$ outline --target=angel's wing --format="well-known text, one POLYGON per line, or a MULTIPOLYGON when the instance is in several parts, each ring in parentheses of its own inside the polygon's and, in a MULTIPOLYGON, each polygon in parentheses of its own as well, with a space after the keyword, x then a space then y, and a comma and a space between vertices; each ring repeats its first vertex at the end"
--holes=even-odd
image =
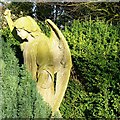
POLYGON ((55 92, 54 104, 52 110, 54 114, 55 111, 59 111, 58 110, 60 106, 60 102, 61 103, 66 90, 69 79, 71 67, 72 67, 71 55, 69 47, 65 38, 62 33, 56 25, 49 19, 47 19, 46 22, 50 27, 51 28, 50 45, 50 46, 53 56, 54 65, 55 69, 55 73, 57 73, 56 87, 55 92))

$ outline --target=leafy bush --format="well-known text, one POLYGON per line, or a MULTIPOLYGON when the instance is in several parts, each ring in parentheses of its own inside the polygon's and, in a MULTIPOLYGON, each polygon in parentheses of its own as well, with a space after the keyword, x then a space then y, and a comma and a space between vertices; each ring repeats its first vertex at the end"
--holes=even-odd
POLYGON ((80 23, 79 21, 75 20, 71 26, 66 26, 65 29, 64 34, 69 44, 71 51, 73 62, 74 71, 80 83, 79 84, 74 81, 71 81, 68 88, 64 99, 61 108, 62 113, 64 118, 75 118, 73 117, 79 118, 83 117, 88 118, 92 117, 97 118, 114 118, 119 117, 120 113, 120 88, 119 90, 120 84, 119 85, 120 75, 120 69, 119 71, 120 66, 119 62, 120 60, 119 56, 120 52, 119 49, 120 45, 119 26, 113 26, 112 24, 108 24, 103 21, 91 21, 82 22, 80 23))
POLYGON ((26 71, 24 66, 20 67, 18 63, 18 60, 15 55, 16 55, 16 48, 17 48, 19 44, 12 36, 9 30, 7 28, 0 32, 2 33, 4 39, 1 40, 1 51, 2 55, 0 56, 2 63, 0 67, 2 78, 0 82, 1 90, 2 91, 1 98, 1 108, 0 118, 42 118, 50 118, 51 114, 51 108, 44 102, 42 98, 39 94, 36 89, 36 84, 34 80, 32 80, 31 75, 26 71))
MULTIPOLYGON (((119 88, 120 84, 119 85, 120 73, 119 69, 120 67, 119 63, 120 59, 119 56, 120 52, 119 49, 120 45, 119 26, 114 26, 111 24, 109 25, 102 21, 90 21, 92 20, 84 22, 74 21, 71 26, 66 25, 65 29, 63 32, 67 40, 70 47, 72 56, 73 66, 72 76, 70 81, 64 98, 61 106, 60 110, 64 118, 81 118, 86 119, 91 118, 115 118, 119 117, 120 113, 120 92, 119 88)), ((21 56, 18 48, 19 42, 14 39, 7 28, 1 33, 7 38, 6 42, 3 41, 2 49, 3 55, 1 61, 1 69, 3 74, 3 78, 0 84, 2 84, 2 91, 3 93, 1 98, 3 99, 1 103, 2 105, 2 112, 0 115, 4 118, 8 117, 8 118, 12 117, 17 118, 15 117, 21 118, 26 117, 31 118, 50 117, 50 108, 43 102, 41 97, 36 91, 35 86, 35 82, 32 80, 30 75, 25 71, 24 67, 20 68, 18 63, 22 63, 20 57, 19 59, 15 58, 21 56)), ((43 27, 44 32, 49 36, 48 30, 45 26, 39 25, 43 27)))

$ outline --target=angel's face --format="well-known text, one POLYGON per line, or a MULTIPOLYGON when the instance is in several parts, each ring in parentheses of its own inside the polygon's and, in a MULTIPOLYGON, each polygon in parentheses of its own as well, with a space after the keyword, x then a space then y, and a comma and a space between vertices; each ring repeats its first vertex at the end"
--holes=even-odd
POLYGON ((34 40, 34 39, 31 35, 31 34, 26 31, 22 29, 17 29, 17 33, 19 37, 20 36, 23 40, 25 39, 29 41, 34 40))
POLYGON ((29 33, 26 31, 22 29, 17 29, 17 33, 19 37, 20 36, 22 39, 26 39, 28 37, 29 33))

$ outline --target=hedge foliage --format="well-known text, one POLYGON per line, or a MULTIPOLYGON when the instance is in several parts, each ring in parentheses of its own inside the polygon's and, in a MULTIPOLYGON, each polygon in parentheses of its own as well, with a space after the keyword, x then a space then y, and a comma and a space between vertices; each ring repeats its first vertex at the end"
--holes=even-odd
POLYGON ((50 118, 51 114, 51 109, 48 104, 44 102, 42 98, 39 94, 36 89, 36 84, 34 80, 32 80, 32 78, 30 74, 26 71, 24 65, 20 66, 18 59, 15 55, 20 53, 16 53, 16 50, 19 46, 19 42, 14 39, 9 30, 10 29, 5 29, 2 31, 1 32, 4 39, 0 39, 1 43, 1 59, 0 59, 2 62, 0 69, 1 68, 1 79, 0 83, 2 94, 0 94, 1 96, 1 103, 0 110, 1 108, 0 118, 43 118, 50 118))
POLYGON ((66 25, 65 30, 63 32, 69 44, 71 51, 73 63, 74 73, 74 77, 72 78, 76 78, 79 82, 72 80, 69 84, 67 91, 61 106, 61 110, 64 118, 116 118, 120 116, 120 61, 120 36, 119 32, 120 30, 120 26, 113 26, 112 24, 108 24, 103 21, 98 21, 100 20, 95 21, 89 20, 91 21, 81 22, 75 20, 71 26, 66 25))
MULTIPOLYGON (((119 51, 120 45, 120 37, 119 30, 120 26, 113 26, 112 24, 108 24, 103 21, 94 21, 90 20, 90 21, 81 22, 74 20, 71 26, 66 25, 64 30, 62 31, 65 36, 71 50, 72 57, 73 67, 71 78, 64 98, 61 105, 60 110, 62 114, 63 118, 80 118, 84 119, 103 118, 118 118, 120 115, 120 82, 119 84, 120 76, 120 49, 119 51)), ((41 98, 36 91, 35 86, 35 82, 32 80, 30 75, 26 72, 24 67, 20 67, 19 64, 23 64, 21 60, 21 54, 18 48, 19 42, 14 39, 10 33, 9 29, 5 29, 2 33, 5 39, 2 44, 2 49, 3 55, 1 60, 0 58, 2 64, 1 68, 3 74, 3 78, 1 82, 2 86, 2 91, 3 93, 1 98, 3 99, 2 108, 2 118, 11 117, 20 117, 18 118, 25 117, 32 118, 49 117, 51 112, 49 107, 45 105, 41 98), (15 58, 18 57, 19 59, 15 58)), ((48 29, 44 25, 39 25, 44 28, 42 29, 49 37, 48 29)))

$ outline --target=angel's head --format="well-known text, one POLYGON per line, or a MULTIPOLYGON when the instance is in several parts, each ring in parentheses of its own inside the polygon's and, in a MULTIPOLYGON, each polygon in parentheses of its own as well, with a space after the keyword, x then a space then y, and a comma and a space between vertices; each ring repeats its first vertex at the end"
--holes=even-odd
POLYGON ((34 40, 34 37, 32 36, 31 35, 29 32, 23 29, 17 28, 16 31, 17 31, 17 35, 24 40, 25 40, 25 39, 29 41, 34 40))

